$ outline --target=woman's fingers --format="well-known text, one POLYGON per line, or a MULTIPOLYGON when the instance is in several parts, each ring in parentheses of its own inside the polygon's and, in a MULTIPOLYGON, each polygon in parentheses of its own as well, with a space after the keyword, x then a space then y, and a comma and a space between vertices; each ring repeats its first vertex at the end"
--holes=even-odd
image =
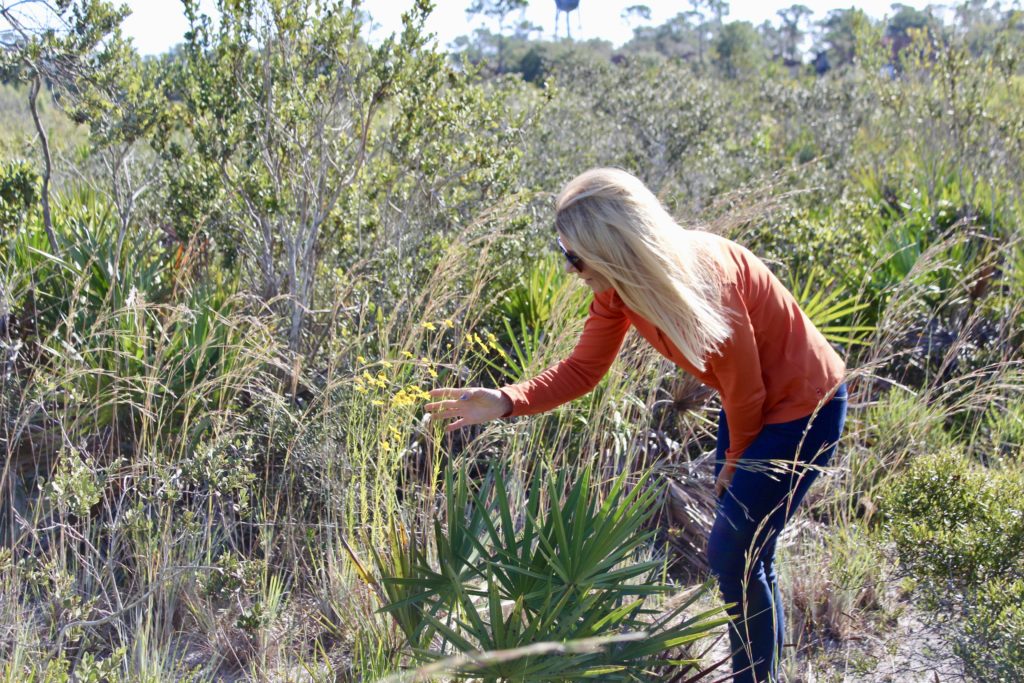
POLYGON ((459 398, 470 390, 455 388, 435 388, 428 392, 431 397, 436 398, 459 398))
POLYGON ((427 412, 434 413, 457 412, 466 405, 458 401, 442 401, 424 405, 424 408, 427 412))
POLYGON ((434 420, 454 420, 446 426, 446 431, 450 432, 463 427, 482 423, 500 417, 506 410, 499 391, 483 388, 438 388, 428 392, 432 398, 442 399, 425 405, 424 409, 434 420))
POLYGON ((470 396, 470 390, 466 389, 452 388, 440 388, 433 389, 428 392, 432 398, 449 399, 426 404, 424 407, 425 410, 432 413, 440 411, 455 409, 459 404, 460 401, 465 401, 470 396))
POLYGON ((447 425, 445 429, 446 433, 449 433, 471 424, 476 424, 468 421, 466 418, 461 418, 447 425))

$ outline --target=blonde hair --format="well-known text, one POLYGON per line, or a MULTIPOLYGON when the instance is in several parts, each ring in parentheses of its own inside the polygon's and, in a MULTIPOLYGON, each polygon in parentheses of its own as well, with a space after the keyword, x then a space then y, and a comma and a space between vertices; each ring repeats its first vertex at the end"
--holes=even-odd
POLYGON ((731 329, 721 302, 721 285, 706 234, 680 227, 655 196, 637 177, 619 169, 597 168, 582 173, 565 186, 556 201, 556 230, 567 239, 586 267, 607 278, 627 306, 652 323, 668 337, 691 364, 701 371, 705 370, 705 358, 729 337, 731 329))

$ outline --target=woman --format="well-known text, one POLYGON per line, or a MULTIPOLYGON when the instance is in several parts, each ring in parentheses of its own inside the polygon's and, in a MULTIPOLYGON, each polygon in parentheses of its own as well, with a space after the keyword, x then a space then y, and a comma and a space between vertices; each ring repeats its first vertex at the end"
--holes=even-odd
POLYGON ((501 388, 436 389, 430 393, 441 400, 425 406, 433 418, 450 419, 449 431, 495 418, 540 413, 591 391, 608 369, 631 325, 662 354, 719 392, 723 408, 719 416, 715 490, 720 502, 708 545, 708 559, 734 620, 730 631, 735 682, 775 681, 784 632, 783 608, 774 566, 775 540, 820 470, 831 459, 846 416, 845 364, 800 309, 792 295, 752 252, 720 236, 681 228, 640 180, 619 169, 591 169, 569 182, 556 201, 556 229, 567 264, 595 293, 581 338, 570 356, 530 380, 501 388))

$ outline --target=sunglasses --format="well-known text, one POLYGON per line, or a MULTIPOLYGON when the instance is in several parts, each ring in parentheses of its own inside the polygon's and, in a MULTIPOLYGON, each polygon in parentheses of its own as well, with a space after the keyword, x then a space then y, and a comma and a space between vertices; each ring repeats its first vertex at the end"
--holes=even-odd
POLYGON ((557 245, 566 260, 570 266, 581 272, 583 271, 584 265, 583 260, 576 254, 567 250, 562 243, 560 237, 557 240, 557 245))

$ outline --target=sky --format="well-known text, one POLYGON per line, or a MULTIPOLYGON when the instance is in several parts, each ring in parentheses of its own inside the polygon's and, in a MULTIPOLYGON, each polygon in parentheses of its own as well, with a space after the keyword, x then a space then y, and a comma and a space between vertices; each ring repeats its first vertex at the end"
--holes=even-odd
MULTIPOLYGON (((681 0, 580 0, 580 10, 570 15, 572 36, 577 39, 603 38, 618 46, 632 38, 632 26, 621 17, 622 10, 632 5, 645 4, 652 10, 650 24, 656 25, 689 8, 689 3, 681 0)), ((134 11, 123 25, 127 34, 133 38, 136 46, 144 54, 159 54, 180 41, 187 27, 180 0, 122 0, 134 11)), ((890 0, 867 0, 853 5, 842 0, 732 0, 726 21, 745 20, 757 25, 767 19, 777 24, 776 11, 799 1, 814 11, 813 19, 823 19, 831 9, 856 6, 871 16, 879 19, 892 13, 890 0)), ((436 35, 439 44, 444 47, 458 36, 469 34, 474 28, 486 24, 483 19, 470 20, 464 12, 472 0, 435 0, 436 7, 427 24, 427 29, 436 35)), ((362 4, 379 26, 371 29, 370 38, 381 38, 401 28, 400 15, 412 5, 413 0, 367 0, 362 4)), ((543 27, 543 36, 550 38, 553 34, 556 14, 554 0, 532 0, 523 18, 543 27)), ((201 0, 200 6, 210 14, 215 4, 214 0, 201 0)), ((918 0, 905 0, 904 4, 923 9, 928 3, 918 0)), ((565 15, 560 18, 560 36, 565 34, 565 15)), ((510 19, 519 20, 520 12, 510 14, 510 19)))

